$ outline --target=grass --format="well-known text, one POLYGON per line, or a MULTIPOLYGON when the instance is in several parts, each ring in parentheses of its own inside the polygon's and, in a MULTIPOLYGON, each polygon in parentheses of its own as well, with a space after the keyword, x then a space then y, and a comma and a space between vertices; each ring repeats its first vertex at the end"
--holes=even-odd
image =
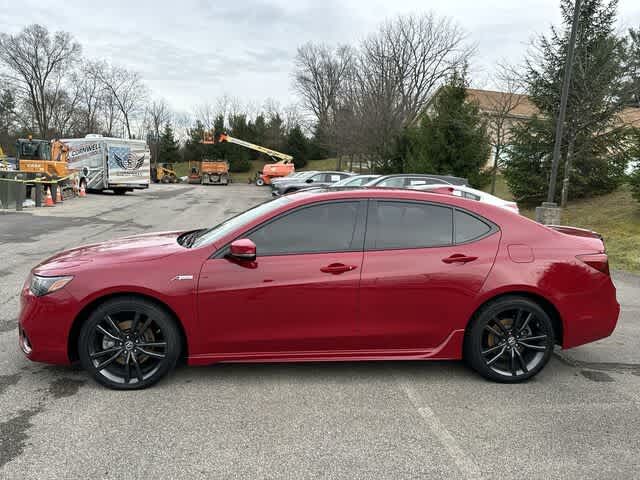
MULTIPOLYGON (((632 198, 629 188, 625 185, 612 193, 596 197, 571 201, 562 214, 562 224, 590 229, 603 235, 612 268, 636 273, 640 273, 640 203, 632 198)), ((503 177, 499 176, 496 183, 496 196, 509 200, 513 198, 503 177)), ((521 208, 521 213, 530 218, 535 219, 535 207, 521 208)), ((484 191, 491 190, 489 185, 484 191)))

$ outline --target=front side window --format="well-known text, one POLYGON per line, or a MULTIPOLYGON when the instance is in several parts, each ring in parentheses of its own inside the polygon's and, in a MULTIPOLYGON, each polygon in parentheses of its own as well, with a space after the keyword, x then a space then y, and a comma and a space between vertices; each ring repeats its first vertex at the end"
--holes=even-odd
POLYGON ((448 207, 416 202, 378 201, 373 208, 368 217, 367 236, 367 249, 392 249, 419 248, 451 245, 453 240, 453 210, 448 207))
POLYGON ((362 250, 362 235, 357 235, 358 214, 361 204, 357 201, 350 201, 319 204, 301 208, 291 213, 286 213, 246 236, 256 244, 258 256, 287 254, 333 252, 362 250))

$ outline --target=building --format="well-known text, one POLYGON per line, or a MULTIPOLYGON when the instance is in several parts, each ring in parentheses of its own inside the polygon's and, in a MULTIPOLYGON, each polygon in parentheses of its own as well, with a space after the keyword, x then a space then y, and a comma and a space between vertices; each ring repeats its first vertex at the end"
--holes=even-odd
MULTIPOLYGON (((480 112, 487 118, 488 130, 493 147, 490 156, 487 160, 487 168, 493 168, 495 158, 496 148, 509 143, 511 128, 519 122, 533 117, 538 111, 537 107, 532 103, 527 95, 478 89, 467 89, 467 98, 478 105, 480 112)), ((620 123, 640 128, 640 107, 626 107, 620 114, 620 123)))

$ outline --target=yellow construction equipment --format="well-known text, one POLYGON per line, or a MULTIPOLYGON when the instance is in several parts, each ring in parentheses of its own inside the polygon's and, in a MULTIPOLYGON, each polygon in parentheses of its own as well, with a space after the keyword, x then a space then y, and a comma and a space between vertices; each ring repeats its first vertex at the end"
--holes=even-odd
POLYGON ((65 145, 57 139, 51 142, 46 140, 34 139, 30 135, 25 139, 18 139, 16 143, 16 150, 19 170, 23 172, 41 174, 48 177, 63 177, 68 174, 67 159, 67 149, 65 145))
POLYGON ((156 168, 152 168, 151 176, 153 181, 157 183, 159 182, 164 183, 178 183, 178 178, 173 163, 158 163, 156 168))

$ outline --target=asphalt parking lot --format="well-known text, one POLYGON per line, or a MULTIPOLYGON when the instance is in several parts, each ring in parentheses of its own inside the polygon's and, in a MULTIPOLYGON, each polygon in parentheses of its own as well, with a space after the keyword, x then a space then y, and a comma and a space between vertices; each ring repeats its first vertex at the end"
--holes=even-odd
POLYGON ((638 479, 640 451, 640 278, 616 272, 614 276, 623 313, 614 336, 593 344, 556 354, 543 372, 527 384, 509 386, 486 382, 457 362, 411 362, 227 365, 193 368, 182 367, 153 389, 121 393, 100 387, 78 369, 34 364, 25 359, 17 346, 18 291, 31 267, 60 249, 131 234, 210 225, 269 197, 268 189, 246 185, 216 186, 155 185, 148 191, 118 196, 103 194, 75 200, 50 209, 19 213, 0 213, 0 479, 83 478, 153 479, 174 478, 315 478, 376 479, 435 478, 638 479))

